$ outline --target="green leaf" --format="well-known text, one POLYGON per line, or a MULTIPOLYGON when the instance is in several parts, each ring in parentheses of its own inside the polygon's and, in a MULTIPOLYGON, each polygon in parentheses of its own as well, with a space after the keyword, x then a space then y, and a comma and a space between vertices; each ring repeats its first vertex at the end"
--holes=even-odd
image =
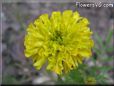
POLYGON ((101 50, 98 48, 94 47, 93 49, 97 54, 101 54, 101 50))
POLYGON ((108 57, 107 57, 103 59, 102 58, 103 62, 107 62, 112 61, 114 60, 114 57, 112 56, 108 57))
POLYGON ((98 34, 96 31, 95 36, 95 38, 97 42, 100 46, 102 49, 104 46, 102 39, 98 34))
POLYGON ((105 50, 108 52, 113 52, 114 51, 114 47, 112 46, 110 47, 109 47, 105 50))
POLYGON ((106 84, 107 82, 105 75, 106 74, 101 73, 103 74, 98 74, 100 75, 96 76, 96 79, 98 84, 106 84))
POLYGON ((106 45, 109 45, 107 44, 111 41, 111 37, 112 39, 114 32, 113 34, 113 29, 110 29, 106 39, 106 45))
POLYGON ((72 70, 69 75, 70 75, 70 77, 76 82, 74 83, 81 84, 79 83, 83 84, 84 82, 83 78, 84 76, 82 78, 82 73, 79 72, 77 68, 77 70, 75 69, 76 70, 72 70))

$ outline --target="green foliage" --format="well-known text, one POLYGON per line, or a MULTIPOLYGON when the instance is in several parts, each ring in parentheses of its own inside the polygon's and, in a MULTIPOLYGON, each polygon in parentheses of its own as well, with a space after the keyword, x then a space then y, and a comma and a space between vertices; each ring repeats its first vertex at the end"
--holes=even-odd
POLYGON ((9 84, 13 84, 17 82, 15 78, 13 77, 15 76, 7 75, 3 78, 2 83, 3 84, 7 84, 5 85, 9 84))

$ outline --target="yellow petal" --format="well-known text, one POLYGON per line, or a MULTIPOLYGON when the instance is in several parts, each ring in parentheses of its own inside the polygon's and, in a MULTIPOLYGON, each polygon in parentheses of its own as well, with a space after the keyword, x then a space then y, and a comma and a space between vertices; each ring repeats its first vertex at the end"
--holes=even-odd
POLYGON ((62 16, 65 18, 71 18, 72 14, 72 10, 66 10, 64 11, 62 16))
POLYGON ((80 15, 79 14, 76 10, 73 14, 73 17, 75 20, 76 23, 80 18, 80 15))
POLYGON ((24 52, 26 57, 29 57, 37 53, 37 49, 33 49, 29 50, 27 48, 24 52))
POLYGON ((58 12, 52 12, 51 18, 50 21, 51 19, 52 29, 56 29, 59 30, 60 29, 61 19, 61 12, 57 11, 58 12))
POLYGON ((58 64, 56 64, 53 69, 54 72, 60 75, 62 72, 62 71, 58 64))
POLYGON ((63 27, 66 29, 67 29, 72 19, 72 10, 67 10, 63 12, 62 17, 62 21, 65 26, 63 27))
POLYGON ((90 24, 87 18, 81 18, 79 21, 80 26, 86 26, 90 24))
POLYGON ((83 50, 79 50, 79 54, 83 57, 87 57, 88 58, 92 55, 91 50, 87 49, 81 49, 83 50))
POLYGON ((36 68, 37 69, 39 70, 45 62, 46 60, 46 58, 42 58, 38 57, 39 58, 41 59, 39 59, 33 64, 36 68))
POLYGON ((55 65, 56 63, 56 59, 53 57, 49 57, 48 59, 48 63, 47 70, 51 70, 55 65))
POLYGON ((51 25, 51 23, 48 17, 48 14, 44 14, 40 16, 40 18, 44 24, 45 26, 45 28, 46 26, 48 30, 51 25))
POLYGON ((67 73, 71 70, 70 69, 67 63, 65 62, 63 62, 64 70, 65 73, 67 73))

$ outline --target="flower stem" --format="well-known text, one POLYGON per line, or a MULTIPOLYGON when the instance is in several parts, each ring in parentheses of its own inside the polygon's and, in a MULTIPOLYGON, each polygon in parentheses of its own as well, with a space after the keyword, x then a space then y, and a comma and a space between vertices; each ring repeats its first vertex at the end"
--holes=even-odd
POLYGON ((59 75, 58 74, 58 79, 59 83, 62 83, 63 81, 61 76, 59 75))

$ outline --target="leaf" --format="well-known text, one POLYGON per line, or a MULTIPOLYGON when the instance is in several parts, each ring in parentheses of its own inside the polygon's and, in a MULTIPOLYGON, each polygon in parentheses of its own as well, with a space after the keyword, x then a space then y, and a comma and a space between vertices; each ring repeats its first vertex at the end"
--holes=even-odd
POLYGON ((72 70, 69 75, 75 82, 75 83, 79 84, 82 83, 80 84, 84 83, 84 81, 81 73, 77 70, 72 70))
POLYGON ((100 75, 96 76, 96 79, 98 84, 106 84, 107 82, 105 75, 106 74, 101 73, 103 74, 98 74, 100 75))
POLYGON ((101 52, 99 48, 94 47, 93 49, 97 54, 101 54, 101 52))
POLYGON ((111 41, 111 37, 112 39, 114 32, 113 34, 113 29, 110 29, 106 39, 106 45, 109 45, 107 44, 111 41))
POLYGON ((114 51, 114 47, 112 46, 110 47, 109 47, 105 50, 108 52, 113 52, 114 51))
POLYGON ((102 39, 98 34, 96 31, 95 36, 95 38, 97 42, 101 47, 102 49, 104 46, 102 39))
POLYGON ((113 56, 109 56, 111 57, 107 57, 103 59, 101 59, 105 62, 113 61, 114 60, 113 56))

